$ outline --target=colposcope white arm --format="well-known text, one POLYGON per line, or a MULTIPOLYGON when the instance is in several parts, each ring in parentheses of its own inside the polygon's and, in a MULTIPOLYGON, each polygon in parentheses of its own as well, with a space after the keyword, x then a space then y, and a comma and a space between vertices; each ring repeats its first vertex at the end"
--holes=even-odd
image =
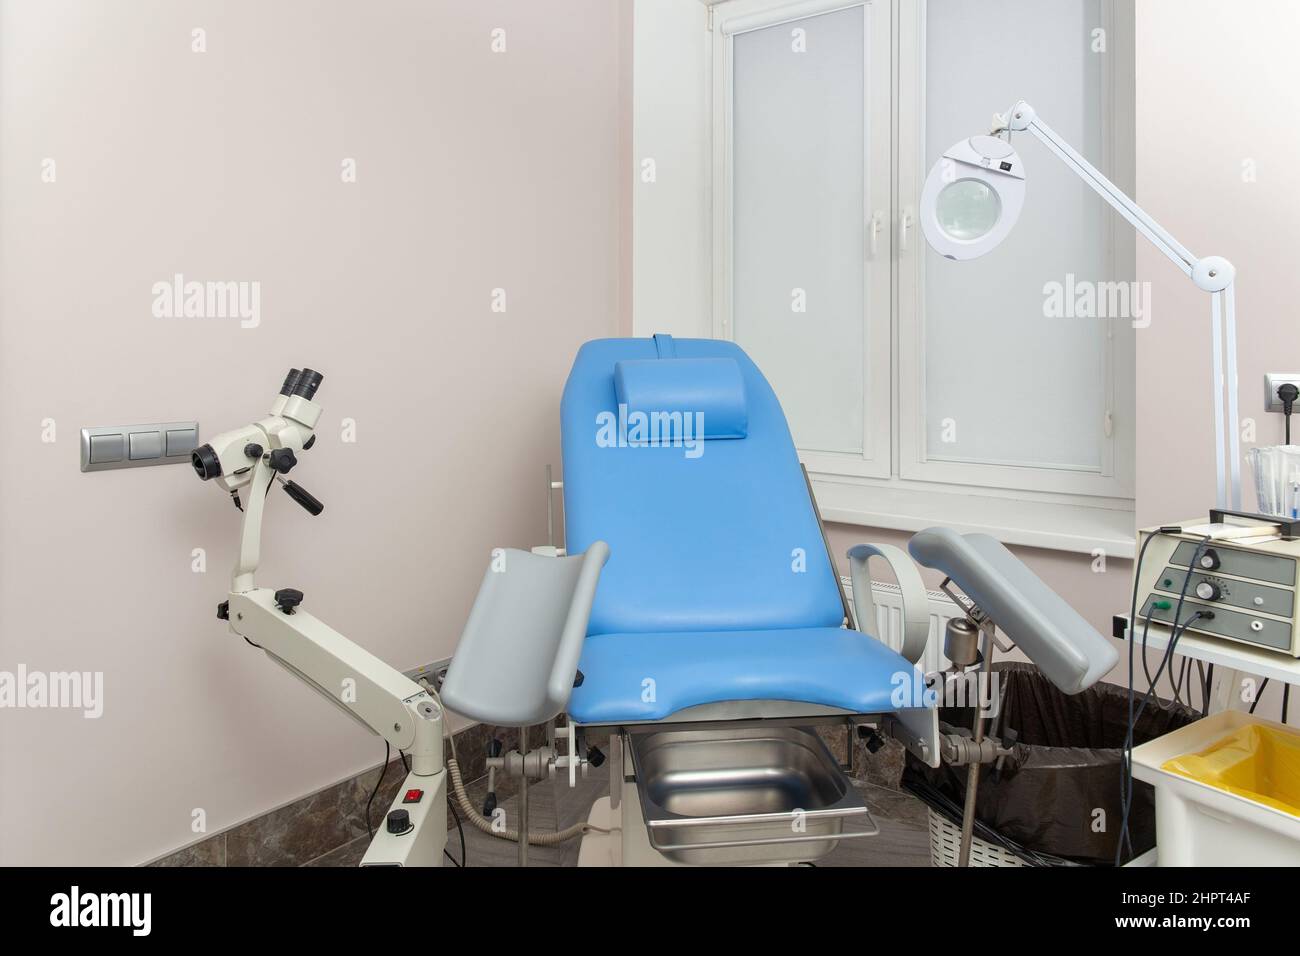
POLYGON ((1113 183, 1085 159, 1039 118, 1031 105, 1021 99, 1004 115, 995 118, 993 134, 1009 131, 1029 131, 1184 272, 1202 290, 1211 294, 1212 352, 1212 385, 1216 443, 1216 473, 1217 503, 1220 508, 1240 509, 1241 493, 1234 281, 1236 268, 1221 256, 1196 257, 1113 183))
MULTIPOLYGON (((218 436, 194 453, 194 465, 201 478, 218 478, 218 484, 233 495, 244 497, 240 548, 227 599, 219 609, 233 631, 357 721, 411 758, 411 771, 392 808, 408 812, 410 827, 396 834, 380 826, 362 865, 439 865, 445 843, 445 776, 443 766, 443 714, 440 706, 426 690, 400 672, 299 607, 303 593, 288 588, 275 591, 255 586, 265 502, 271 483, 296 463, 296 455, 310 446, 321 409, 306 396, 281 392, 266 419, 218 436), (403 803, 404 795, 415 788, 424 794, 417 802, 403 803)), ((321 512, 320 504, 289 482, 289 494, 313 515, 321 512)))
POLYGON ((388 811, 406 811, 408 824, 395 833, 388 827, 388 814, 375 832, 361 865, 440 866, 446 841, 446 773, 443 767, 443 713, 437 702, 421 687, 400 672, 300 608, 285 609, 276 603, 276 593, 264 587, 229 594, 229 629, 260 648, 271 659, 410 759, 410 771, 388 811), (419 791, 419 798, 408 802, 406 794, 419 791))

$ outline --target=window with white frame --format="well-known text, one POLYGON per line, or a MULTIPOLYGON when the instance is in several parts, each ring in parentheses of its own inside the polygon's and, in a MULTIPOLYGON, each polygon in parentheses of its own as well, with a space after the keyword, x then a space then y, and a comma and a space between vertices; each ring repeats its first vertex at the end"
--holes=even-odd
POLYGON ((917 202, 927 170, 954 141, 986 131, 994 115, 1022 98, 1118 184, 1132 189, 1132 13, 1113 0, 727 0, 711 7, 711 135, 712 334, 738 341, 772 380, 827 519, 912 529, 933 521, 1000 531, 1005 540, 1081 550, 1122 542, 1131 535, 1134 443, 1133 329, 1141 296, 1118 315, 1106 290, 1133 277, 1133 236, 1083 182, 1027 136, 1014 140, 1027 169, 1027 199, 1019 223, 1003 245, 978 260, 953 263, 928 249, 917 223, 917 202))

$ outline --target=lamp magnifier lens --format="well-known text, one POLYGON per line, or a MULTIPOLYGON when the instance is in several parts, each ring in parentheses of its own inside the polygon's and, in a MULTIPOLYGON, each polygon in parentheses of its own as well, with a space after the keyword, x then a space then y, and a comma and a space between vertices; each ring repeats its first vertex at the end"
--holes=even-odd
POLYGON ((954 239, 964 241, 975 240, 988 233, 997 223, 1001 215, 1001 202, 997 193, 986 184, 974 179, 959 179, 945 186, 938 195, 936 203, 936 217, 943 232, 954 239))

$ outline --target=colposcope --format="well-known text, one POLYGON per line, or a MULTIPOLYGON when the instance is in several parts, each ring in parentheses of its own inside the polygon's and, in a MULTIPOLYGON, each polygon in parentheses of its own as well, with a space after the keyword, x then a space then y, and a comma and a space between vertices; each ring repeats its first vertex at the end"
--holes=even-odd
MULTIPOLYGON (((312 515, 322 514, 323 504, 285 475, 298 464, 298 454, 312 448, 322 409, 313 401, 324 376, 309 368, 290 370, 266 418, 220 434, 191 454, 197 476, 226 490, 242 514, 241 542, 228 596, 218 605, 217 615, 230 629, 385 741, 407 763, 408 773, 361 862, 363 866, 439 866, 445 854, 447 797, 449 788, 469 824, 500 838, 517 840, 521 828, 527 835, 519 848, 523 860, 529 843, 546 844, 570 838, 582 831, 528 834, 526 805, 521 808, 521 826, 502 826, 478 813, 465 792, 453 750, 444 770, 443 709, 432 685, 416 682, 307 612, 303 591, 288 586, 273 590, 254 585, 259 562, 262 519, 271 484, 279 481, 287 493, 312 515)), ((529 636, 532 655, 548 655, 562 637, 585 633, 587 614, 608 549, 600 544, 583 556, 542 558, 525 552, 503 551, 486 574, 470 623, 529 636)), ((576 738, 570 726, 568 754, 561 755, 552 743, 529 754, 532 768, 552 773, 567 767, 571 775, 589 761, 576 758, 576 738)), ((572 683, 577 651, 570 640, 571 658, 561 660, 552 683, 565 688, 572 683)), ((497 661, 490 660, 459 667, 463 674, 495 673, 497 661)))
POLYGON ((285 475, 298 464, 298 454, 313 447, 321 408, 313 401, 324 375, 309 368, 290 370, 267 416, 248 425, 221 433, 191 454, 196 475, 225 489, 243 515, 239 552, 226 599, 218 604, 217 615, 237 634, 379 736, 410 761, 407 779, 362 863, 372 865, 437 865, 445 844, 445 774, 443 767, 441 708, 427 690, 304 610, 304 592, 288 587, 273 590, 255 586, 254 577, 259 563, 262 518, 271 483, 279 481, 289 496, 312 515, 321 515, 324 505, 285 475))
POLYGON ((256 470, 253 465, 260 460, 270 467, 269 477, 280 482, 287 494, 314 517, 323 511, 323 504, 294 481, 283 478, 297 463, 297 453, 311 448, 316 440, 313 431, 321 412, 313 399, 323 380, 323 374, 309 368, 292 368, 287 374, 268 417, 244 427, 222 433, 192 452, 191 463, 197 475, 204 481, 216 479, 221 487, 229 492, 237 508, 243 510, 239 491, 253 482, 256 470))

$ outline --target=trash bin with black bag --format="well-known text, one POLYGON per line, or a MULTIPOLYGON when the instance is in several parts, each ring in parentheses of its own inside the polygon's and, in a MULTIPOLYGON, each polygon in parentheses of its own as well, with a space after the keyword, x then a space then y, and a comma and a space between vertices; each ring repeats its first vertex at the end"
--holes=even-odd
MULTIPOLYGON (((1010 730, 1016 741, 1011 756, 979 768, 973 865, 1113 865, 1122 826, 1123 753, 1129 710, 1128 688, 1100 682, 1074 696, 1061 692, 1032 664, 1017 662, 994 663, 991 690, 999 702, 987 732, 1006 740, 1010 730)), ((901 784, 929 806, 933 864, 955 865, 968 768, 944 765, 931 769, 909 753, 901 784)), ((1152 698, 1141 714, 1133 736, 1135 746, 1189 724, 1201 715, 1185 705, 1152 698)), ((1132 849, 1125 861, 1155 846, 1154 794, 1150 785, 1135 781, 1128 825, 1132 849)), ((973 707, 941 707, 938 720, 956 730, 972 727, 973 707)))

